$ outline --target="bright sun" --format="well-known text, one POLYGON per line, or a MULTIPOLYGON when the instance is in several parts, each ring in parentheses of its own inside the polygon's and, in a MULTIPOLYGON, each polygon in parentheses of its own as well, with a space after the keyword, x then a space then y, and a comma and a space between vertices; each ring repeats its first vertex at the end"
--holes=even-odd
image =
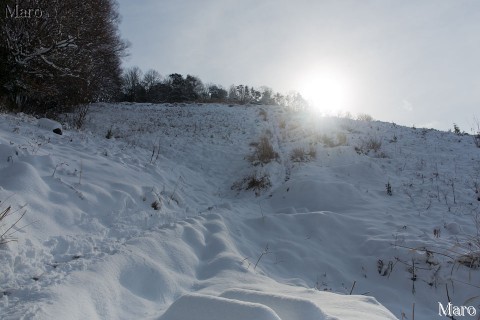
POLYGON ((300 81, 299 91, 312 107, 316 111, 329 114, 345 110, 350 109, 352 101, 353 92, 349 80, 340 73, 330 70, 319 70, 306 75, 300 81))

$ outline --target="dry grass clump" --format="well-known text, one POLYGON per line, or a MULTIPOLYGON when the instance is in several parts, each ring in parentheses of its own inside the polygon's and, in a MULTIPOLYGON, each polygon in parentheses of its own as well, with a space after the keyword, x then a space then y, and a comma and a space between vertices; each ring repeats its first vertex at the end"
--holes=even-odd
POLYGON ((322 134, 320 137, 320 141, 322 142, 324 146, 329 147, 335 147, 336 145, 333 139, 329 136, 325 134, 322 134))
POLYGON ((375 137, 371 137, 367 139, 361 139, 359 144, 355 147, 355 151, 359 154, 363 154, 367 155, 372 151, 376 153, 380 151, 382 144, 381 140, 375 137))
POLYGON ((309 151, 308 150, 307 154, 310 158, 311 159, 312 159, 316 158, 317 152, 316 154, 316 149, 312 146, 310 146, 309 151))
POLYGON ((293 149, 290 155, 292 161, 295 162, 301 162, 305 161, 305 151, 303 148, 299 147, 293 149))
POLYGON ((259 164, 257 163, 265 164, 277 159, 279 158, 278 153, 274 149, 267 135, 266 134, 261 136, 259 142, 249 144, 255 148, 254 153, 248 159, 254 164, 259 164))
POLYGON ((480 268, 480 252, 470 252, 470 253, 459 255, 461 256, 457 257, 455 261, 460 264, 469 268, 474 269, 480 268))
POLYGON ((480 216, 477 214, 475 221, 477 231, 475 235, 466 237, 466 241, 462 241, 460 246, 466 253, 460 255, 456 257, 455 261, 460 264, 464 266, 468 267, 472 269, 476 269, 480 268, 480 216))
POLYGON ((476 147, 480 148, 480 132, 476 133, 478 134, 473 135, 474 143, 476 146, 476 147))
POLYGON ((338 132, 337 135, 337 146, 344 146, 348 145, 347 138, 346 134, 342 132, 338 132))
POLYGON ((344 146, 348 144, 347 142, 347 138, 346 134, 342 132, 338 132, 336 135, 336 140, 335 142, 334 138, 326 134, 319 134, 316 139, 317 141, 322 143, 325 147, 333 148, 334 147, 340 146, 344 146))
POLYGON ((267 174, 258 175, 257 173, 254 173, 236 182, 232 185, 231 189, 239 191, 242 190, 251 190, 255 191, 255 195, 259 195, 261 191, 267 189, 271 187, 271 182, 267 174))
POLYGON ((158 200, 156 200, 152 202, 151 205, 152 208, 157 211, 161 209, 161 202, 158 200))
POLYGON ((316 149, 312 146, 311 145, 308 151, 301 147, 294 148, 291 152, 290 157, 293 162, 306 162, 316 158, 316 149))
POLYGON ((107 132, 105 137, 106 139, 110 139, 113 138, 113 129, 114 128, 110 127, 107 132))

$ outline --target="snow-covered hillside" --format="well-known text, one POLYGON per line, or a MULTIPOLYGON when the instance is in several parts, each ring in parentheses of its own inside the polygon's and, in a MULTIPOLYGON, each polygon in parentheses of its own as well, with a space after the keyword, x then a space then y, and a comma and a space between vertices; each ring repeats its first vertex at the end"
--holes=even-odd
POLYGON ((38 120, 22 114, 0 116, 0 212, 11 206, 10 215, 2 221, 2 233, 26 211, 22 219, 6 234, 17 240, 0 246, 0 318, 5 319, 117 319, 202 320, 226 319, 305 320, 336 319, 413 319, 441 319, 438 305, 473 306, 480 315, 479 228, 480 150, 474 146, 472 137, 431 130, 401 127, 391 123, 362 121, 340 118, 321 118, 308 113, 292 112, 275 107, 204 105, 93 104, 84 130, 65 129, 60 136, 38 125, 38 120), (274 159, 268 163, 253 156, 263 137, 273 145, 274 159))

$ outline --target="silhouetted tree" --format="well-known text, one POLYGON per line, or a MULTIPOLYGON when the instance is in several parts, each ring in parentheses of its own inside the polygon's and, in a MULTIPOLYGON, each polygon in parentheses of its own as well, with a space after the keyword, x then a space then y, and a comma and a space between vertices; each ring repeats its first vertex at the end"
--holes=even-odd
POLYGON ((308 104, 306 100, 302 97, 300 93, 293 91, 286 96, 284 100, 284 106, 289 108, 295 111, 303 110, 307 108, 308 104))
POLYGON ((211 100, 215 101, 222 102, 226 101, 228 96, 228 92, 220 86, 216 85, 209 85, 208 88, 209 95, 211 100))
POLYGON ((181 74, 175 73, 169 75, 167 80, 165 84, 167 84, 170 86, 170 90, 169 95, 166 100, 166 101, 171 102, 181 102, 186 100, 184 93, 185 84, 185 80, 181 74))
POLYGON ((285 106, 286 105, 285 101, 285 97, 281 94, 280 93, 276 93, 273 97, 273 102, 274 100, 275 105, 281 106, 285 106))
POLYGON ((142 102, 142 99, 145 95, 145 90, 142 83, 142 72, 139 67, 135 66, 125 70, 122 76, 122 91, 124 95, 123 100, 131 102, 142 102))
POLYGON ((266 105, 271 105, 275 104, 275 101, 273 97, 274 94, 272 89, 268 87, 264 86, 261 89, 261 96, 260 103, 266 105))
POLYGON ((145 90, 149 91, 151 88, 161 82, 161 78, 162 78, 159 72, 153 69, 150 69, 145 73, 143 77, 142 84, 144 86, 145 90))
POLYGON ((179 102, 192 102, 196 101, 209 102, 227 102, 243 104, 254 104, 277 105, 291 108, 297 110, 304 109, 307 104, 301 95, 297 92, 292 92, 287 95, 276 93, 270 88, 264 86, 259 89, 246 85, 231 85, 228 91, 216 84, 204 84, 199 77, 190 75, 185 77, 180 74, 176 73, 171 74, 162 81, 159 73, 151 68, 144 76, 138 67, 132 67, 124 71, 122 78, 122 84, 123 100, 135 102, 150 102, 154 103, 179 102))
POLYGON ((153 69, 150 69, 144 74, 142 82, 142 86, 145 93, 145 101, 148 102, 152 102, 155 98, 154 88, 159 84, 161 83, 162 78, 159 72, 153 69))
POLYGON ((260 91, 255 89, 252 87, 250 90, 250 98, 252 103, 259 104, 261 100, 262 95, 260 91))
POLYGON ((237 92, 237 87, 235 85, 231 85, 229 88, 228 93, 228 101, 233 102, 238 102, 239 100, 239 98, 237 92))
POLYGON ((184 97, 185 101, 194 101, 198 100, 201 96, 204 86, 201 80, 197 77, 189 75, 188 74, 184 82, 184 97))
POLYGON ((170 96, 172 90, 170 84, 168 80, 166 80, 153 86, 149 91, 149 95, 150 99, 149 98, 148 102, 158 103, 169 102, 168 99, 170 96))

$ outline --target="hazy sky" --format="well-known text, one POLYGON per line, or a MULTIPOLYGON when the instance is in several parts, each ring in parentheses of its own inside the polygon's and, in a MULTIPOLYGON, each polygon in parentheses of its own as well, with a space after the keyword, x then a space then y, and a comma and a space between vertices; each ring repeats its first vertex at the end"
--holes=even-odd
POLYGON ((377 119, 403 124, 447 129, 452 128, 454 122, 467 132, 472 128, 474 114, 480 119, 480 0, 333 0, 327 1, 315 0, 168 0, 119 0, 122 22, 120 27, 123 37, 131 42, 130 55, 125 61, 125 66, 137 65, 145 71, 153 67, 164 76, 174 72, 199 76, 205 82, 213 82, 227 87, 231 84, 266 85, 278 91, 298 90, 327 110, 330 103, 336 108, 348 109, 354 113, 368 113, 377 119))

